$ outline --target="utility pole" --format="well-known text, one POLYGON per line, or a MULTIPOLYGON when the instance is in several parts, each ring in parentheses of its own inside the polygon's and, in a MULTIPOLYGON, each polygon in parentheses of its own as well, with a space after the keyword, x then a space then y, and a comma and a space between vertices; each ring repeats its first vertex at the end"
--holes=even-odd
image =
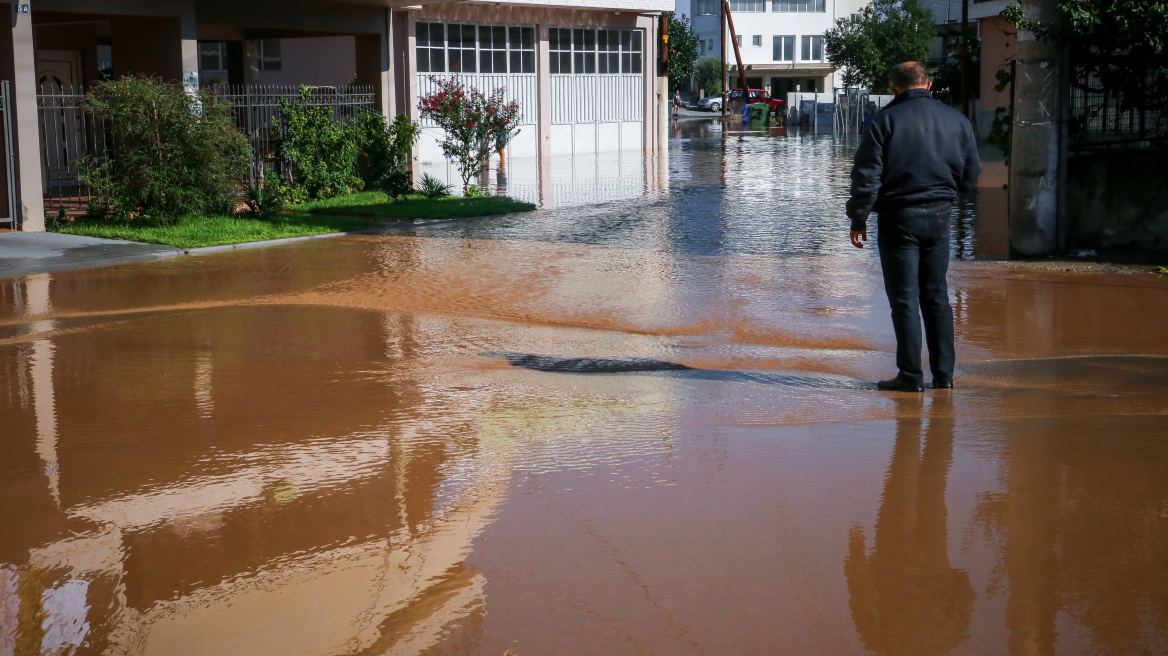
POLYGON ((730 10, 728 0, 723 0, 723 10, 727 20, 730 32, 734 50, 735 58, 739 73, 740 88, 744 90, 744 102, 749 100, 748 88, 746 83, 745 70, 740 51, 730 10))
POLYGON ((726 4, 724 1, 720 6, 719 16, 720 20, 721 32, 719 40, 721 48, 721 76, 720 85, 722 88, 722 99, 721 106, 722 116, 726 115, 727 90, 728 80, 726 56, 726 45, 727 19, 726 4))
MULTIPOLYGON (((1062 51, 1056 44, 1036 40, 1034 34, 1020 29, 1017 36, 1017 54, 1015 67, 1013 125, 1009 179, 1009 240, 1011 256, 1032 257, 1050 255, 1057 250, 1059 241, 1061 120, 1063 113, 1059 105, 1066 100, 1060 88, 1065 80, 1062 69, 1065 64, 1062 51)), ((1021 0, 1022 10, 1030 20, 1047 24, 1059 20, 1056 0, 1021 0)))
POLYGON ((969 64, 969 46, 968 42, 969 32, 969 0, 962 0, 961 36, 960 71, 961 78, 960 85, 960 91, 961 111, 968 118, 970 117, 969 106, 968 72, 969 64))

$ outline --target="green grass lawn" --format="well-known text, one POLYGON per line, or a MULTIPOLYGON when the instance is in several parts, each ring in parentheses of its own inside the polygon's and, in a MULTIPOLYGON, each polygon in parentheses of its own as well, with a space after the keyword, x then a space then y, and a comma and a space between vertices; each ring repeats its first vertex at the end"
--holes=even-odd
POLYGON ((502 197, 484 197, 468 199, 453 197, 431 200, 416 195, 391 204, 383 192, 362 192, 289 207, 286 211, 270 219, 258 219, 241 216, 211 215, 189 215, 172 224, 161 224, 147 220, 114 223, 79 221, 58 226, 56 232, 86 236, 170 245, 182 248, 192 248, 349 231, 375 227, 391 220, 465 218, 533 210, 536 206, 502 197))
POLYGON ((249 218, 240 216, 215 216, 195 215, 184 217, 174 224, 161 225, 147 221, 118 223, 87 222, 83 220, 58 226, 56 232, 86 236, 171 245, 182 248, 189 248, 240 243, 347 231, 372 227, 382 222, 354 217, 284 214, 270 220, 249 218))
POLYGON ((385 193, 374 191, 342 196, 318 201, 313 201, 288 208, 293 211, 309 213, 315 215, 338 215, 372 217, 384 219, 425 219, 466 218, 535 210, 535 205, 501 196, 466 198, 452 196, 432 200, 416 195, 391 203, 385 193))

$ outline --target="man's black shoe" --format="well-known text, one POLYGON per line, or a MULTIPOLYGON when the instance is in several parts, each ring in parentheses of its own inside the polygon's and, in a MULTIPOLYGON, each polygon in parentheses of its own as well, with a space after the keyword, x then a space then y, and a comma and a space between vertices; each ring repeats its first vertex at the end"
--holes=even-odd
POLYGON ((937 390, 945 389, 949 390, 953 389, 953 381, 933 381, 933 388, 937 390))
POLYGON ((892 379, 880 381, 877 384, 878 389, 884 391, 923 392, 923 384, 898 375, 892 379))

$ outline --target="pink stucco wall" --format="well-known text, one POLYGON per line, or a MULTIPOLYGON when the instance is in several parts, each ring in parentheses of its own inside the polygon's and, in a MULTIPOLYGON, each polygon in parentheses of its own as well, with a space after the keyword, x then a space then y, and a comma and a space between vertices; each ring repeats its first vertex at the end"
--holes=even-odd
POLYGON ((1008 88, 1000 92, 994 89, 997 84, 996 71, 1009 68, 1009 62, 1015 58, 1017 49, 1016 29, 999 16, 980 19, 981 55, 980 105, 985 110, 1009 106, 1009 92, 1008 88))

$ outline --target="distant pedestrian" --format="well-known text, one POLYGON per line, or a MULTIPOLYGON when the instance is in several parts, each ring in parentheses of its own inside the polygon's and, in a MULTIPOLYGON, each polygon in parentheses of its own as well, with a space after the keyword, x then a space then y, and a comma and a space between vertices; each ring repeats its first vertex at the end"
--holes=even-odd
POLYGON ((682 100, 680 96, 680 90, 675 90, 675 94, 672 101, 673 117, 675 119, 679 118, 679 113, 682 106, 682 100))
POLYGON ((877 383, 881 390, 922 392, 923 386, 921 323, 923 319, 934 389, 952 389, 955 358, 952 308, 949 304, 946 277, 949 257, 950 217, 957 193, 974 190, 981 168, 972 125, 960 112, 933 99, 926 67, 918 62, 905 62, 894 67, 889 74, 889 84, 896 97, 869 125, 855 156, 847 215, 851 220, 851 243, 859 249, 867 239, 867 217, 874 210, 878 215, 878 243, 881 266, 897 343, 896 362, 899 372, 896 377, 877 383))

